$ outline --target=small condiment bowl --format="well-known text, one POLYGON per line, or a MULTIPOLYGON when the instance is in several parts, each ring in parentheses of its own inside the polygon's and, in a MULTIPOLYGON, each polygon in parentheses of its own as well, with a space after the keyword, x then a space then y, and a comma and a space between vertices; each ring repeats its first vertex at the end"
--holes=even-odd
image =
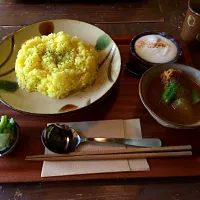
POLYGON ((2 151, 0 151, 0 157, 1 157, 5 156, 9 154, 14 150, 17 145, 19 141, 20 135, 20 128, 16 121, 15 120, 16 128, 16 134, 15 132, 16 135, 15 140, 12 145, 12 146, 9 147, 2 151))
POLYGON ((165 32, 147 31, 146 31, 137 35, 131 40, 130 45, 129 57, 129 61, 126 66, 129 72, 130 72, 136 75, 140 76, 147 70, 151 67, 157 65, 164 64, 162 63, 155 63, 149 62, 143 59, 136 53, 135 48, 135 44, 137 40, 143 36, 147 35, 151 35, 156 34, 154 35, 159 35, 168 39, 174 43, 177 49, 177 54, 174 59, 167 62, 165 63, 173 63, 177 61, 179 61, 178 60, 182 54, 182 49, 180 44, 176 41, 174 37, 169 34, 165 32))
POLYGON ((149 88, 150 81, 154 78, 160 75, 164 70, 173 69, 183 70, 187 75, 189 78, 195 82, 200 85, 200 72, 199 70, 192 67, 176 63, 170 63, 166 64, 163 64, 155 66, 147 70, 142 76, 139 83, 139 95, 141 100, 143 104, 150 114, 157 122, 163 126, 170 128, 181 129, 188 129, 200 127, 200 121, 194 124, 189 124, 187 125, 175 123, 171 121, 167 120, 159 115, 153 111, 147 101, 147 91, 149 88))

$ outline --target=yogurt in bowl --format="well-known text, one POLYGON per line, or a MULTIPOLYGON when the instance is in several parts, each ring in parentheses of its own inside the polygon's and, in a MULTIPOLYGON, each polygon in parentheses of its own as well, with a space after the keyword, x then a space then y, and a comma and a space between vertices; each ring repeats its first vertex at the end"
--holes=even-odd
POLYGON ((154 63, 164 63, 168 62, 172 60, 176 57, 178 51, 176 45, 170 40, 162 36, 154 34, 150 35, 146 35, 141 37, 137 40, 136 41, 134 46, 136 54, 139 56, 143 59, 149 62, 154 63))
POLYGON ((177 61, 180 57, 182 54, 182 49, 179 43, 172 36, 167 33, 163 32, 147 31, 141 33, 137 35, 132 39, 130 44, 129 61, 126 65, 127 69, 132 73, 138 76, 140 76, 147 70, 151 67, 155 65, 167 63, 173 63, 177 61))

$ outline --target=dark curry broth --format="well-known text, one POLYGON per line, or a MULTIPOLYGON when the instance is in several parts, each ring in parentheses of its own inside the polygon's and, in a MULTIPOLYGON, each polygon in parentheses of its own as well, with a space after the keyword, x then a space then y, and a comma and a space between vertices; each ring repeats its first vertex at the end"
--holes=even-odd
MULTIPOLYGON (((191 103, 192 111, 192 112, 188 114, 188 113, 184 115, 176 111, 171 105, 164 103, 161 102, 161 98, 164 91, 164 86, 161 81, 160 77, 155 77, 151 82, 148 89, 147 97, 147 101, 149 106, 153 111, 155 113, 160 117, 172 122, 180 124, 192 124, 198 122, 200 119, 200 103, 194 104, 191 103)), ((188 78, 183 76, 182 78, 181 76, 181 82, 184 87, 191 90, 191 89, 195 89, 198 94, 200 94, 200 86, 199 86, 188 78)))

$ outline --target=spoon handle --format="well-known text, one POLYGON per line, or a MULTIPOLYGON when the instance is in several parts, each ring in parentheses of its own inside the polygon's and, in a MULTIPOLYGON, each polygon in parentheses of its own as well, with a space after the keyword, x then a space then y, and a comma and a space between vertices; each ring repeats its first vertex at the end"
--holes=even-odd
POLYGON ((131 146, 140 147, 160 147, 162 144, 161 140, 157 138, 144 138, 140 139, 128 138, 82 138, 82 141, 80 142, 96 142, 107 143, 118 144, 122 144, 131 146))

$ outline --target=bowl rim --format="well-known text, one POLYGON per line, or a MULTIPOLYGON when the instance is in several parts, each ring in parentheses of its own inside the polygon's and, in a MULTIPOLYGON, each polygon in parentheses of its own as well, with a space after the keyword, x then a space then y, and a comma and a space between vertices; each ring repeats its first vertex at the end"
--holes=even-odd
POLYGON ((182 54, 182 47, 180 43, 178 42, 177 41, 173 36, 166 32, 153 31, 149 30, 151 31, 145 31, 138 34, 131 39, 130 46, 130 51, 133 57, 134 55, 139 61, 148 66, 152 66, 164 64, 169 63, 175 63, 179 59, 182 54), (154 34, 159 35, 168 39, 174 43, 177 48, 177 56, 176 54, 175 58, 168 62, 162 63, 153 63, 145 60, 140 57, 136 52, 134 46, 135 42, 141 37, 147 35, 151 35, 154 34))
POLYGON ((6 150, 0 151, 0 157, 6 156, 7 155, 12 152, 18 143, 19 142, 20 134, 20 128, 17 122, 15 120, 16 128, 16 137, 15 141, 11 147, 4 149, 6 150))
MULTIPOLYGON (((200 121, 192 124, 180 124, 166 119, 157 114, 151 109, 149 105, 146 101, 144 97, 144 91, 142 91, 142 87, 143 81, 148 75, 149 72, 155 70, 155 68, 157 68, 163 65, 164 65, 168 64, 166 63, 158 65, 157 65, 150 68, 143 74, 139 82, 139 95, 142 102, 144 106, 156 121, 158 121, 154 118, 161 120, 172 128, 195 128, 200 127, 200 121)), ((183 65, 181 66, 189 68, 192 70, 198 71, 200 74, 200 70, 197 69, 193 67, 182 64, 179 65, 183 65)), ((169 63, 172 65, 176 65, 176 63, 169 63)), ((160 124, 164 126, 162 123, 158 122, 160 124)), ((177 64, 179 64, 178 62, 177 64)))

